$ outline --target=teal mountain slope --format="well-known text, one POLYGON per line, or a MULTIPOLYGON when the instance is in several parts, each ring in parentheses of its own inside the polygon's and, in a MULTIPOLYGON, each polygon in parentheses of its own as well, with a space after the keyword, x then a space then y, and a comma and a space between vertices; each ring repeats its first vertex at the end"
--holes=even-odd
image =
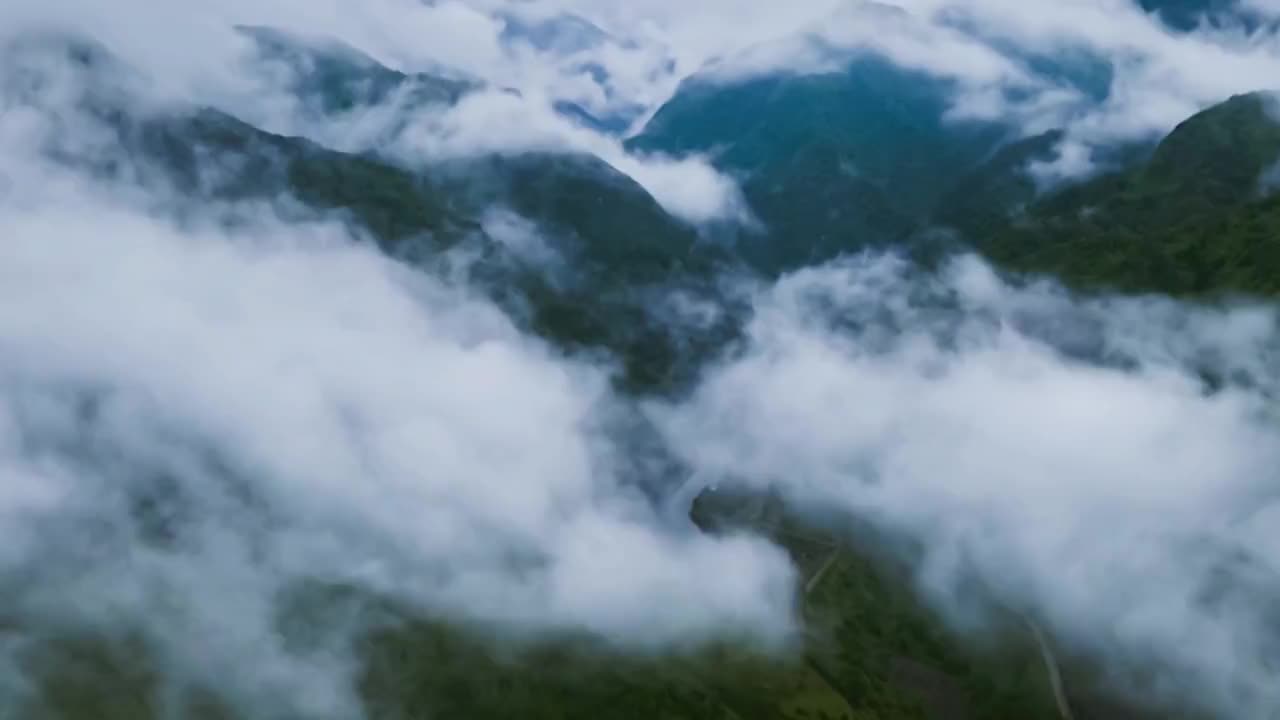
POLYGON ((828 258, 839 252, 897 240, 934 206, 955 176, 982 161, 1008 134, 1002 125, 982 122, 956 123, 945 118, 950 99, 948 82, 920 73, 904 70, 877 56, 864 56, 852 62, 844 71, 815 75, 776 74, 725 83, 710 79, 691 78, 629 144, 635 151, 680 154, 695 152, 709 155, 718 168, 741 179, 745 197, 765 227, 765 239, 744 239, 743 251, 757 267, 770 271, 828 258))

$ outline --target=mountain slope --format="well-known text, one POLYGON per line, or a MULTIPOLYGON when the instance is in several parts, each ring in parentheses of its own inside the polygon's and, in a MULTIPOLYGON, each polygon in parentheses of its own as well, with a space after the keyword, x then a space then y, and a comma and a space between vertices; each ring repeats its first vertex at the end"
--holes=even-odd
POLYGON ((985 123, 953 123, 944 118, 950 102, 947 82, 903 69, 882 58, 866 55, 839 72, 799 76, 779 74, 726 83, 697 78, 688 81, 629 144, 633 150, 673 154, 708 153, 718 168, 742 179, 744 194, 773 238, 744 242, 744 251, 758 268, 773 271, 831 257, 840 252, 899 239, 946 192, 948 180, 976 163, 995 148, 1006 134, 1001 126, 985 123))
MULTIPOLYGON (((638 183, 592 156, 541 153, 477 157, 413 171, 371 156, 334 151, 303 139, 269 134, 223 113, 206 109, 182 116, 121 123, 126 145, 139 157, 152 159, 166 180, 196 199, 227 201, 291 196, 313 211, 350 220, 367 230, 385 252, 431 267, 449 259, 453 251, 465 251, 470 276, 537 331, 567 349, 604 349, 623 361, 624 382, 639 389, 663 386, 687 363, 685 356, 698 335, 687 328, 671 328, 649 311, 647 287, 704 283, 725 259, 716 247, 700 243, 694 231, 669 215, 638 183), (536 254, 525 253, 491 232, 493 210, 503 208, 528 226, 513 229, 544 247, 536 254)), ((725 331, 718 326, 707 329, 715 336, 725 331)))
POLYGON ((368 107, 390 102, 398 94, 405 94, 402 100, 407 108, 419 109, 433 105, 453 105, 466 94, 479 88, 478 82, 452 77, 445 74, 418 73, 408 74, 387 68, 355 48, 334 41, 304 38, 269 27, 248 26, 240 28, 241 33, 253 41, 258 60, 271 70, 282 73, 282 80, 304 102, 322 114, 345 112, 360 107, 368 107))
POLYGON ((1168 135, 1146 162, 1130 170, 1107 175, 1038 200, 1010 224, 970 227, 970 235, 977 246, 997 263, 1013 269, 1048 273, 1073 284, 1129 291, 1149 291, 1176 294, 1202 294, 1229 291, 1271 294, 1280 291, 1280 249, 1272 232, 1280 226, 1280 202, 1266 192, 1270 169, 1280 157, 1280 124, 1272 117, 1269 95, 1255 94, 1233 97, 1190 118, 1168 135))

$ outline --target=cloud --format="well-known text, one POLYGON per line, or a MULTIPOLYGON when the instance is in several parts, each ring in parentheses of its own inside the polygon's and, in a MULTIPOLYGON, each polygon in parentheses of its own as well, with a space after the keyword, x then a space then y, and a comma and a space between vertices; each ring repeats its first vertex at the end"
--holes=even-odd
MULTIPOLYGON (((430 614, 520 633, 587 632, 636 650, 743 632, 781 643, 793 636, 793 570, 780 550, 757 538, 697 535, 666 491, 684 499, 700 485, 658 477, 630 453, 630 401, 611 391, 607 370, 560 354, 523 332, 482 296, 379 256, 359 234, 333 223, 283 221, 269 204, 187 214, 129 184, 89 184, 37 154, 55 140, 64 154, 120 160, 117 147, 76 105, 87 88, 150 109, 209 102, 265 126, 350 150, 381 150, 409 163, 526 150, 593 153, 635 178, 672 211, 693 222, 746 216, 733 184, 699 158, 638 157, 553 111, 555 100, 571 99, 593 110, 656 106, 684 76, 706 66, 814 72, 866 47, 958 83, 955 114, 1013 118, 1028 128, 1072 122, 1059 171, 1086 169, 1088 145, 1149 136, 1224 95, 1270 83, 1277 60, 1271 37, 1227 30, 1175 35, 1121 2, 904 1, 902 10, 823 3, 550 0, 523 8, 533 20, 575 13, 601 30, 578 44, 511 37, 509 3, 329 2, 120 3, 16 1, 0 10, 6 40, 59 30, 95 38, 121 61, 102 76, 69 74, 49 57, 4 64, 0 149, 0 463, 0 584, 25 643, 65 630, 137 633, 162 660, 170 683, 219 685, 251 715, 284 703, 303 716, 355 710, 348 627, 335 628, 305 653, 284 642, 274 621, 282 592, 306 581, 357 587, 430 614), (250 45, 234 24, 260 24, 342 41, 399 71, 451 68, 488 84, 457 104, 403 117, 403 98, 317 120, 272 75, 251 73, 250 45), (1029 57, 1071 51, 1114 69, 1105 100, 1036 69, 1029 57)), ((746 345, 711 371, 690 398, 649 410, 673 448, 708 481, 780 485, 801 503, 838 509, 922 550, 920 588, 958 615, 960 583, 977 577, 998 601, 1037 616, 1068 649, 1106 659, 1119 674, 1143 668, 1229 715, 1251 717, 1276 700, 1269 679, 1276 542, 1269 475, 1280 453, 1273 431, 1275 309, 1264 306, 1201 308, 1153 298, 1079 300, 1044 284, 1012 288, 969 261, 934 279, 914 277, 894 259, 867 258, 800 272, 758 293, 746 345)), ((526 261, 556 267, 538 230, 512 215, 491 214, 485 228, 526 261)), ((653 304, 690 329, 718 323, 723 307, 676 293, 653 304)), ((22 714, 21 680, 6 680, 3 710, 22 714)), ((0 661, 23 664, 9 643, 0 661)))
MULTIPOLYGON (((9 643, 0 648, 4 660, 26 668, 18 649, 67 632, 141 638, 171 692, 200 687, 228 696, 241 715, 358 716, 349 645, 361 627, 311 627, 308 649, 293 648, 276 623, 284 595, 303 584, 350 587, 430 616, 502 629, 506 635, 581 632, 630 649, 652 650, 696 643, 727 632, 782 644, 793 635, 793 570, 784 552, 759 538, 706 536, 653 501, 636 482, 608 418, 620 411, 605 369, 566 357, 522 332, 485 298, 383 257, 358 233, 334 223, 283 221, 269 204, 197 210, 127 183, 96 181, 45 158, 48 137, 93 135, 94 122, 54 93, 38 108, 6 94, 0 137, 6 190, 0 197, 0 407, 0 584, 9 643)), ((0 696, 0 714, 28 715, 31 698, 17 690, 0 696)), ((101 143, 91 148, 125 163, 118 149, 101 143)))
POLYGON ((1280 72, 1273 28, 1208 27, 1189 33, 1172 31, 1128 0, 1070 0, 1063 2, 904 0, 896 4, 864 2, 734 3, 732 10, 718 3, 695 4, 650 0, 621 4, 593 0, 451 1, 428 4, 397 0, 379 0, 359 6, 281 0, 265 3, 178 4, 158 10, 145 3, 125 2, 106 12, 93 3, 76 2, 53 10, 28 0, 2 10, 8 34, 55 28, 94 37, 147 77, 152 95, 215 106, 272 131, 303 135, 336 148, 394 153, 410 160, 427 155, 546 150, 595 154, 642 183, 668 210, 693 223, 749 218, 732 179, 717 174, 705 158, 649 158, 626 153, 617 139, 575 123, 556 109, 571 104, 612 123, 631 121, 637 128, 692 74, 725 81, 765 72, 831 72, 857 53, 878 53, 903 66, 953 81, 951 117, 1003 121, 1030 135, 1065 127, 1061 161, 1050 175, 1087 173, 1093 169, 1093 148, 1153 140, 1193 113, 1234 93, 1271 88, 1280 72), (490 87, 454 108, 423 112, 402 96, 344 113, 308 113, 280 76, 252 63, 249 42, 232 28, 241 24, 274 26, 304 38, 333 38, 398 71, 452 72, 490 87), (140 34, 133 29, 147 22, 168 30, 140 34))
POLYGON ((596 156, 642 185, 668 212, 693 224, 723 220, 747 220, 749 215, 736 182, 715 170, 705 158, 694 156, 676 158, 628 153, 617 138, 609 137, 567 120, 547 103, 501 91, 479 91, 466 96, 455 106, 413 116, 380 150, 411 163, 426 163, 493 153, 516 153, 530 151, 584 153, 596 156))
POLYGON ((575 102, 591 111, 632 113, 663 98, 651 95, 652 82, 635 80, 631 89, 614 87, 630 70, 647 64, 631 55, 648 52, 620 41, 587 48, 592 57, 561 58, 555 48, 541 49, 527 42, 503 42, 503 32, 509 23, 497 9, 476 7, 456 2, 425 4, 400 0, 379 0, 356 10, 340 4, 317 4, 280 0, 265 4, 235 1, 216 5, 182 3, 159 9, 138 1, 114 5, 108 13, 95 3, 77 2, 55 10, 33 2, 18 2, 0 11, 5 30, 0 39, 27 38, 37 35, 91 38, 139 78, 134 95, 173 105, 211 105, 272 132, 304 136, 340 150, 381 152, 411 163, 483 153, 545 151, 593 154, 638 180, 672 213, 693 223, 745 218, 735 182, 715 171, 705 159, 650 157, 628 154, 619 140, 574 122, 556 110, 558 102, 575 102), (375 104, 341 112, 318 113, 296 94, 292 69, 257 58, 251 39, 235 29, 239 26, 276 27, 321 52, 343 52, 335 42, 397 71, 460 74, 486 85, 456 106, 423 108, 414 104, 411 88, 375 104), (161 32, 136 32, 143 24, 166 28, 161 32), (604 67, 603 76, 589 68, 604 67))
POLYGON ((1280 591, 1274 518, 1280 507, 1273 477, 1280 453, 1274 409, 1278 318, 1272 306, 1196 307, 1154 298, 1078 300, 1045 283, 1015 289, 975 260, 961 260, 937 277, 919 277, 902 260, 870 256, 796 273, 760 293, 744 350, 713 370, 689 402, 654 410, 670 441, 708 483, 776 486, 801 505, 869 523, 914 551, 921 590, 956 618, 967 617, 966 590, 977 579, 997 602, 1046 622, 1063 645, 1111 668, 1127 690, 1205 706, 1228 717, 1260 717, 1278 701, 1269 669, 1277 656, 1272 607, 1280 591), (1204 376, 1226 384, 1209 393, 1204 376))

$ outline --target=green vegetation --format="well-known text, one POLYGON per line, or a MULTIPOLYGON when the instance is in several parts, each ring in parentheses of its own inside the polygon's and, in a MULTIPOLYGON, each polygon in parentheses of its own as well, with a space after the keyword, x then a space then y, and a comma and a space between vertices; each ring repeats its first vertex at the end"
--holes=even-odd
POLYGON ((1162 141, 1147 161, 1127 171, 1108 175, 1040 199, 1011 221, 971 216, 961 223, 982 252, 1004 268, 1048 274, 1080 287, 1199 296, 1236 292, 1270 295, 1280 290, 1280 199, 1266 192, 1267 174, 1280 157, 1280 124, 1271 117, 1267 96, 1240 95, 1188 119, 1162 141))
MULTIPOLYGON (((328 627, 347 627, 356 616, 367 629, 357 640, 359 701, 372 720, 413 720, 431 718, 566 720, 886 720, 963 717, 972 719, 1027 720, 1056 717, 1033 652, 1010 644, 992 652, 972 652, 964 639, 952 636, 893 579, 868 560, 786 519, 771 530, 809 574, 826 569, 809 591, 805 611, 810 629, 803 643, 789 651, 767 654, 740 644, 723 643, 654 655, 624 653, 585 637, 497 637, 491 632, 422 617, 350 590, 303 587, 283 606, 281 634, 302 648, 310 635, 324 636, 328 627)), ((221 720, 239 716, 235 705, 216 688, 172 686, 172 677, 160 672, 161 659, 143 639, 90 636, 36 642, 27 667, 40 681, 23 716, 42 720, 144 720, 167 717, 221 720)))
POLYGON ((904 237, 949 189, 956 176, 977 165, 1007 135, 1004 126, 991 123, 956 123, 945 120, 950 88, 946 82, 924 74, 904 70, 881 58, 867 55, 838 72, 815 75, 777 74, 723 85, 696 78, 687 82, 629 145, 634 151, 678 154, 696 152, 709 154, 717 168, 741 179, 745 197, 766 228, 763 233, 740 239, 741 252, 752 266, 768 274, 831 258, 842 252, 894 242, 904 237))
POLYGON ((804 615, 808 632, 804 656, 811 667, 846 699, 857 718, 1055 718, 1057 714, 1043 666, 1025 631, 1016 626, 1004 636, 980 642, 949 632, 940 618, 917 599, 907 569, 890 556, 865 552, 880 545, 868 529, 861 532, 861 542, 851 543, 855 535, 843 536, 820 530, 788 511, 778 497, 710 491, 697 498, 692 513, 696 522, 706 530, 747 529, 767 535, 787 549, 804 576, 804 615))
MULTIPOLYGON (((840 254, 890 244, 906 247, 925 259, 955 248, 925 230, 933 225, 953 228, 997 264, 1013 270, 1046 273, 1078 287, 1191 295, 1233 292, 1272 294, 1280 290, 1280 252, 1274 247, 1280 204, 1267 189, 1271 167, 1280 160, 1280 129, 1261 94, 1238 96, 1185 121, 1152 151, 1141 145, 1111 148, 1109 162, 1122 170, 1043 196, 1027 169, 1031 162, 1051 160, 1062 132, 1054 131, 1004 144, 1006 133, 998 124, 954 125, 943 120, 949 88, 937 79, 920 79, 879 60, 861 59, 842 72, 808 76, 777 75, 720 85, 692 79, 630 145, 640 151, 708 153, 719 168, 740 178, 748 201, 768 230, 763 235, 740 238, 739 248, 746 263, 768 275, 840 254)), ((1146 7, 1185 20, 1221 4, 1161 2, 1146 7)))
POLYGON ((798 659, 772 659, 726 648, 710 648, 686 656, 633 656, 566 641, 514 649, 484 644, 439 624, 416 623, 371 636, 363 689, 374 718, 462 717, 497 720, 514 717, 553 720, 569 718, 732 720, 743 718, 852 719, 852 713, 842 699, 798 659))

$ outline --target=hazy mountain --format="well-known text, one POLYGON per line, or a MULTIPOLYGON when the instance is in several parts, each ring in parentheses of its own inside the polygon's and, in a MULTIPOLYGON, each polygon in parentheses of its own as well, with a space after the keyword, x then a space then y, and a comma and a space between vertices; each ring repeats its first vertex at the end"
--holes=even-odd
POLYGON ((356 49, 334 40, 302 37, 273 28, 261 27, 241 27, 241 32, 254 41, 261 63, 286 71, 284 81, 303 101, 322 113, 346 112, 356 108, 376 106, 393 101, 399 93, 405 96, 400 99, 406 111, 438 105, 451 106, 467 93, 480 87, 480 82, 464 78, 457 72, 442 67, 435 73, 405 73, 390 69, 356 49))
POLYGON ((718 167, 741 179, 746 198, 767 229, 759 239, 744 240, 744 251, 759 268, 783 268, 900 238, 939 201, 951 179, 973 167, 1000 144, 1009 131, 997 123, 955 123, 943 119, 949 104, 948 82, 925 74, 904 70, 877 56, 858 58, 842 72, 817 75, 778 74, 725 83, 696 77, 688 81, 629 144, 635 150, 671 153, 707 152, 718 167))
MULTIPOLYGON (((390 138, 412 120, 414 114, 453 106, 469 93, 487 88, 485 82, 443 65, 424 72, 406 73, 389 68, 357 49, 329 39, 304 37, 267 27, 241 27, 240 31, 254 41, 260 66, 280 77, 280 81, 311 111, 323 115, 386 108, 397 116, 384 133, 390 138)), ((562 116, 598 131, 619 134, 628 128, 639 109, 598 116, 579 104, 567 101, 555 101, 551 107, 562 116)), ((540 25, 525 29, 537 38, 551 30, 539 30, 540 25)), ((515 33, 519 25, 509 25, 506 32, 515 33)), ((515 89, 503 88, 508 92, 519 94, 515 89)))
POLYGON ((125 126, 125 142, 141 156, 153 160, 168 180, 197 198, 226 201, 291 195, 312 210, 347 218, 364 227, 386 252, 421 264, 462 263, 467 273, 545 335, 570 349, 605 349, 626 360, 627 380, 647 387, 660 384, 686 360, 677 356, 673 343, 688 341, 688 329, 666 328, 646 311, 646 287, 705 281, 713 267, 729 260, 714 246, 700 244, 693 230, 667 214, 639 184, 595 157, 570 154, 495 155, 446 162, 413 171, 372 155, 337 152, 303 139, 269 134, 218 111, 202 110, 188 116, 167 117, 125 126), (202 172, 201 158, 218 157, 221 173, 202 172), (510 215, 495 218, 495 207, 510 215))

